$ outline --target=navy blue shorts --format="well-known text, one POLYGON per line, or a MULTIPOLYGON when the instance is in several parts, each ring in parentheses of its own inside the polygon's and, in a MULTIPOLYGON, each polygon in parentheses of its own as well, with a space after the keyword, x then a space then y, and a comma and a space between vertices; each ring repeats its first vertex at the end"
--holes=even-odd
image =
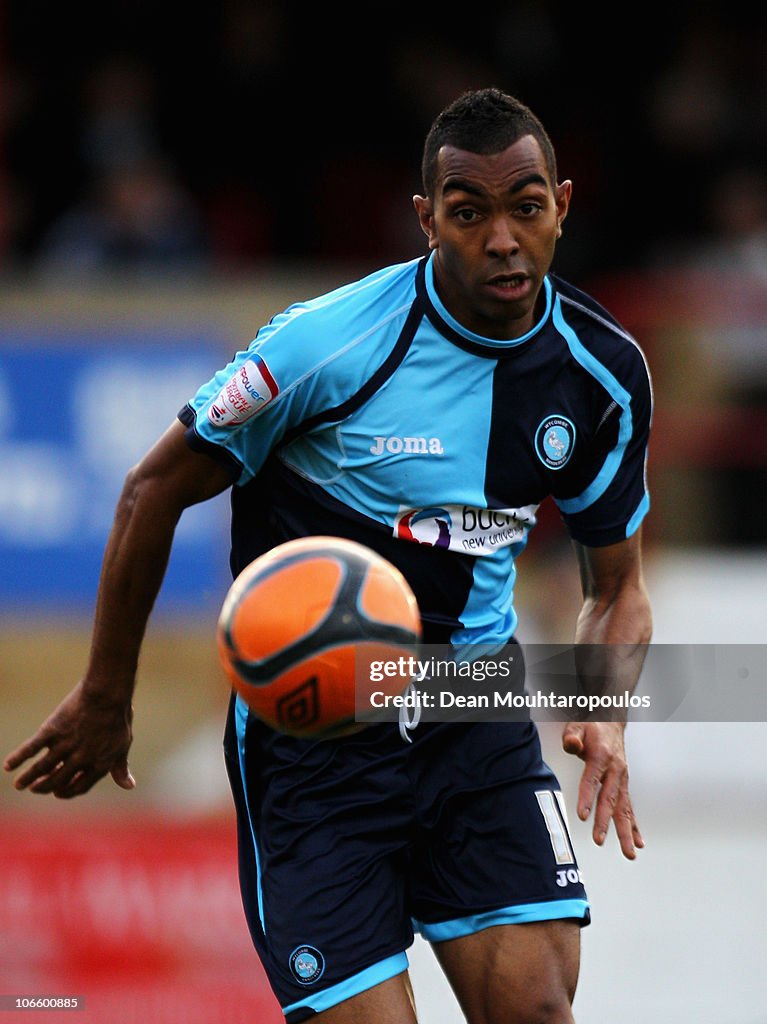
POLYGON ((300 1022, 407 969, 407 954, 416 930, 432 943, 459 937, 496 925, 569 918, 588 923, 589 907, 569 836, 558 781, 542 759, 537 730, 530 722, 420 723, 405 743, 396 724, 378 724, 338 740, 315 742, 284 737, 258 722, 239 698, 232 701, 225 739, 227 765, 237 810, 240 884, 251 936, 289 1024, 300 1022))

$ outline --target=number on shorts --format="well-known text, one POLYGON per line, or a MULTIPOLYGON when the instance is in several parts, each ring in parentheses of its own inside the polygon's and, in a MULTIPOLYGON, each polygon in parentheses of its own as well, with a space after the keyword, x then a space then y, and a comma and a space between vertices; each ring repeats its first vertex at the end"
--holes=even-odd
POLYGON ((570 864, 575 863, 574 855, 571 847, 565 820, 564 806, 561 791, 542 790, 535 793, 542 814, 548 831, 556 864, 570 864))

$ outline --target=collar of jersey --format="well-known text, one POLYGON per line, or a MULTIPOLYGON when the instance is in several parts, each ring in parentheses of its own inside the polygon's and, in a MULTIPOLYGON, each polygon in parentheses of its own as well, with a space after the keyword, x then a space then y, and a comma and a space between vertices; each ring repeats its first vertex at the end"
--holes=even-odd
POLYGON ((506 340, 491 339, 473 332, 461 325, 448 311, 438 296, 434 284, 433 251, 423 263, 423 282, 428 301, 439 318, 449 330, 448 334, 456 334, 474 345, 496 351, 514 349, 528 341, 538 333, 550 316, 552 304, 552 286, 548 274, 544 279, 544 286, 546 302, 544 311, 538 322, 527 332, 518 338, 506 340))

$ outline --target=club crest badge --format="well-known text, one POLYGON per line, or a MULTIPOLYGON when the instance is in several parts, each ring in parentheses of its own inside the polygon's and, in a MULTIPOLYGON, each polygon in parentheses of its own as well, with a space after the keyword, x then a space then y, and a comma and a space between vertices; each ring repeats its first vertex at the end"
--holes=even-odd
POLYGON ((296 980, 301 984, 308 985, 318 980, 323 974, 325 967, 325 961, 321 952, 315 947, 308 945, 301 945, 292 952, 289 958, 289 964, 291 972, 296 980))
POLYGON ((536 431, 535 440, 535 449, 538 456, 545 466, 553 470, 561 469, 569 460, 574 449, 576 432, 573 424, 567 417, 559 415, 550 415, 543 420, 536 431))

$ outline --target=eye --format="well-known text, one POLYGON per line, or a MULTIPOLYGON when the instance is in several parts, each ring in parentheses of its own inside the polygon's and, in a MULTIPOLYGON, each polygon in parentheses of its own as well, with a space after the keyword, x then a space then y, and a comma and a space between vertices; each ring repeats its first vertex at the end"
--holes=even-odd
POLYGON ((540 203, 532 201, 525 201, 517 207, 517 212, 524 217, 532 217, 539 213, 543 208, 540 203))
POLYGON ((464 223, 473 223, 479 216, 478 212, 472 208, 464 207, 460 207, 454 211, 454 217, 458 220, 464 223))

